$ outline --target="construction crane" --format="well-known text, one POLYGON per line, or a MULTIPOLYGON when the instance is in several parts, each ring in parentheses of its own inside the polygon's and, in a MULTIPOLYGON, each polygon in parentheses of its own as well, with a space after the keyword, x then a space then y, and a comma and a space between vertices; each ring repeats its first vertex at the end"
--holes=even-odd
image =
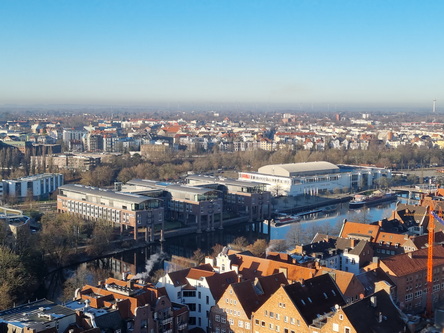
MULTIPOLYGON (((428 230, 428 245, 427 268, 427 289, 426 312, 426 316, 431 317, 433 312, 433 261, 435 237, 435 219, 443 225, 444 225, 444 219, 439 216, 434 210, 433 204, 430 208, 428 230)), ((440 210, 440 215, 442 215, 441 212, 440 210)))

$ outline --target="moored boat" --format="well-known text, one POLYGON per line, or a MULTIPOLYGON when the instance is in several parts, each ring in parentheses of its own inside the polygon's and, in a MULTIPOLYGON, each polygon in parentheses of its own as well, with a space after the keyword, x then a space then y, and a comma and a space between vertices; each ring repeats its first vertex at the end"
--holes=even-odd
POLYGON ((369 195, 355 195, 353 200, 349 202, 349 208, 353 209, 355 208, 359 208, 365 206, 369 206, 376 205, 385 202, 397 201, 397 197, 396 193, 388 192, 390 193, 384 193, 380 191, 376 191, 369 195))

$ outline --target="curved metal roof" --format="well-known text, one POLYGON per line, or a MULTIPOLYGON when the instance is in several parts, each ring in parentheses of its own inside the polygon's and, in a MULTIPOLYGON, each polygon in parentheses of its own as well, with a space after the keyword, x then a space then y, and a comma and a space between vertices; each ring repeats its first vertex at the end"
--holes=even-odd
POLYGON ((280 176, 288 177, 295 176, 312 175, 322 173, 335 173, 339 171, 339 167, 329 162, 320 161, 318 162, 309 162, 299 163, 281 164, 267 165, 260 168, 258 170, 259 173, 280 176))

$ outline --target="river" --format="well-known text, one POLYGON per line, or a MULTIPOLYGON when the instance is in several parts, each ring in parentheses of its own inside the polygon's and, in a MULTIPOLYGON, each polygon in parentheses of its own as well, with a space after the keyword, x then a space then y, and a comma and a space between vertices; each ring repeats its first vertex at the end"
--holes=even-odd
POLYGON ((133 250, 126 251, 116 255, 102 258, 66 269, 52 276, 47 297, 54 300, 61 300, 62 283, 76 272, 82 271, 83 279, 90 283, 95 284, 97 280, 105 278, 104 274, 110 274, 120 279, 122 272, 130 272, 134 274, 142 274, 147 272, 153 272, 157 269, 163 268, 162 264, 174 255, 190 258, 197 249, 201 249, 204 253, 211 253, 215 244, 227 245, 237 237, 244 236, 250 243, 259 238, 265 238, 269 240, 286 239, 288 234, 293 229, 298 228, 298 232, 304 235, 306 240, 312 238, 316 232, 326 233, 337 235, 344 220, 357 222, 368 223, 389 217, 396 206, 396 202, 379 205, 375 207, 350 210, 347 203, 337 205, 335 210, 331 209, 330 213, 320 213, 305 217, 302 221, 284 226, 268 228, 267 224, 260 222, 253 224, 242 224, 207 233, 189 235, 168 239, 164 242, 133 250))

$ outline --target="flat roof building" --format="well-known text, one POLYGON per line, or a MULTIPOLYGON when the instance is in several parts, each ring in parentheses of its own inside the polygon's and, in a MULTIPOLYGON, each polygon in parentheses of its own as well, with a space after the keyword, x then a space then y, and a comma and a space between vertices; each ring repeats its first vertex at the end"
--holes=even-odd
POLYGON ((161 225, 163 231, 164 219, 162 201, 159 199, 131 193, 119 192, 87 186, 75 184, 68 184, 59 188, 59 194, 57 197, 57 211, 77 215, 90 220, 105 220, 120 226, 120 230, 134 228, 134 239, 137 239, 138 231, 145 230, 145 240, 154 241, 154 225, 161 225))
POLYGON ((121 187, 123 191, 145 195, 160 197, 164 200, 165 214, 168 219, 179 221, 189 226, 197 226, 197 232, 201 232, 204 228, 207 230, 214 230, 216 226, 216 218, 219 220, 218 227, 222 229, 222 209, 223 203, 220 191, 212 189, 194 186, 188 186, 142 179, 132 179, 121 187))
POLYGON ((186 178, 187 183, 191 185, 209 188, 213 188, 221 191, 223 198, 224 209, 237 215, 246 215, 249 217, 249 221, 258 220, 262 221, 271 217, 271 193, 266 190, 267 183, 254 182, 242 180, 238 180, 219 177, 199 175, 191 175, 186 178))
POLYGON ((336 191, 341 191, 359 190, 373 187, 381 177, 391 178, 391 171, 387 169, 367 166, 337 165, 323 161, 318 162, 313 162, 282 164, 267 165, 258 169, 258 172, 239 172, 239 179, 268 184, 267 188, 274 196, 287 195, 293 196, 302 195, 313 195, 333 193, 336 191))

